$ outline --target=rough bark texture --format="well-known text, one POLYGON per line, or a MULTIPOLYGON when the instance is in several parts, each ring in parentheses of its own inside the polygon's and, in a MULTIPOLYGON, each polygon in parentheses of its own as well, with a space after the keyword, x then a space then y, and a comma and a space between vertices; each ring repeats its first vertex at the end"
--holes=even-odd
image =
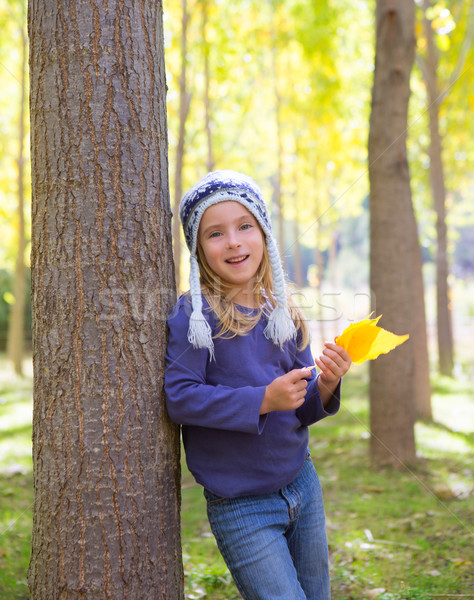
POLYGON ((167 138, 161 2, 125 0, 98 4, 91 0, 29 1, 31 97, 32 203, 32 286, 34 317, 34 413, 33 438, 35 505, 29 582, 32 599, 179 599, 183 597, 179 518, 179 432, 165 414, 163 387, 166 317, 175 298, 167 172, 167 138))
MULTIPOLYGON (((406 132, 410 74, 413 62, 415 45, 414 30, 414 5, 412 0, 378 0, 376 7, 376 52, 369 139, 369 162, 371 230, 371 288, 377 315, 383 314, 382 326, 398 334, 410 333, 412 329, 413 292, 412 269, 414 237, 411 228, 413 213, 406 149, 406 132)), ((390 464, 396 467, 415 460, 414 423, 414 357, 413 344, 411 339, 391 353, 370 362, 371 458, 376 465, 390 464)))

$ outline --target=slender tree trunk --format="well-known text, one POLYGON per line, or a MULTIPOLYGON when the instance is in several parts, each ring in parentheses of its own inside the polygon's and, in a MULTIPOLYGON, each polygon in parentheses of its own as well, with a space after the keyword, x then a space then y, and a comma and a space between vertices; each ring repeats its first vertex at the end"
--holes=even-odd
POLYGON ((315 192, 314 207, 314 225, 315 229, 314 250, 314 258, 316 269, 318 307, 320 336, 323 341, 327 339, 327 333, 325 319, 323 312, 324 307, 332 310, 334 306, 328 306, 324 303, 327 301, 323 298, 323 289, 322 287, 324 275, 324 267, 323 254, 321 250, 321 211, 318 196, 321 192, 319 191, 316 171, 315 169, 314 178, 314 188, 315 192))
POLYGON ((175 197, 173 215, 173 230, 175 273, 176 285, 178 290, 181 290, 180 281, 181 245, 179 210, 180 203, 183 193, 183 167, 185 147, 186 122, 188 115, 190 106, 191 96, 187 90, 186 76, 187 66, 187 26, 189 19, 189 14, 187 10, 187 0, 182 0, 182 17, 181 40, 181 68, 179 86, 180 90, 179 111, 179 123, 178 142, 176 152, 175 177, 175 197))
POLYGON ((179 429, 166 416, 163 389, 166 317, 175 297, 167 168, 167 135, 161 1, 111 0, 105 4, 92 1, 41 2, 30 0, 28 21, 30 38, 32 189, 32 258, 34 397, 33 447, 35 500, 29 583, 32 599, 183 599, 179 514, 179 429))
POLYGON ((323 312, 323 308, 334 308, 325 305, 323 301, 323 295, 322 286, 324 270, 323 261, 323 256, 320 250, 320 243, 319 225, 316 226, 316 240, 314 252, 314 258, 316 267, 317 279, 317 292, 319 312, 319 325, 321 340, 327 340, 325 319, 323 312))
POLYGON ((413 259, 412 263, 413 275, 413 326, 411 334, 414 352, 414 388, 415 418, 427 421, 432 420, 430 372, 426 320, 424 286, 422 270, 422 259, 415 216, 413 212, 412 224, 411 227, 414 240, 413 245, 413 259))
POLYGON ((22 363, 24 346, 25 318, 26 273, 24 260, 26 243, 25 236, 24 197, 24 167, 25 163, 24 150, 25 127, 26 83, 27 41, 26 32, 22 24, 21 31, 22 45, 20 101, 19 122, 19 149, 17 162, 18 168, 18 241, 14 283, 14 302, 11 313, 8 334, 8 355, 13 364, 16 373, 22 376, 22 363))
POLYGON ((206 163, 207 171, 210 172, 214 170, 214 164, 211 123, 211 114, 210 83, 209 47, 207 39, 208 7, 208 0, 202 0, 202 36, 204 52, 204 97, 205 119, 205 128, 207 144, 207 158, 206 163))
POLYGON ((276 209, 278 226, 278 241, 281 251, 281 256, 284 268, 286 269, 285 245, 284 232, 284 220, 282 204, 282 196, 281 189, 282 185, 283 163, 282 121, 281 116, 281 107, 282 101, 278 83, 277 49, 274 42, 272 53, 272 60, 273 78, 275 102, 275 128, 277 144, 276 153, 277 151, 277 161, 275 177, 274 192, 274 204, 276 209))
POLYGON ((442 142, 439 130, 439 110, 442 99, 439 93, 437 81, 438 54, 435 43, 432 24, 427 15, 431 4, 430 0, 424 0, 424 28, 427 45, 426 59, 423 71, 425 78, 428 94, 430 141, 430 179, 436 217, 437 247, 436 256, 437 319, 437 332, 440 374, 452 376, 454 363, 454 349, 452 329, 451 301, 448 281, 449 273, 447 242, 446 209, 445 204, 446 192, 445 188, 442 155, 442 142))
MULTIPOLYGON (((369 151, 371 263, 371 287, 377 314, 383 314, 383 326, 398 334, 410 333, 412 329, 413 291, 412 268, 414 237, 410 235, 413 212, 406 149, 406 133, 410 75, 415 51, 414 24, 414 4, 412 0, 376 0, 376 52, 369 139, 369 151)), ((415 460, 414 419, 414 351, 412 339, 393 352, 380 357, 370 364, 371 458, 375 465, 392 465, 396 467, 415 460)))
MULTIPOLYGON (((295 282, 298 287, 302 288, 304 285, 304 281, 302 265, 301 246, 299 239, 299 223, 296 217, 293 222, 294 235, 295 239, 293 256, 294 266, 294 272, 295 282)), ((296 196, 295 201, 296 203, 296 196)))
MULTIPOLYGON (((295 280, 296 285, 301 288, 304 286, 305 279, 303 272, 301 249, 299 223, 299 210, 298 187, 299 189, 298 180, 298 170, 297 165, 295 165, 294 174, 294 218, 293 222, 294 232, 294 238, 295 238, 293 255, 295 280)), ((298 155, 298 147, 294 150, 297 157, 298 155)))

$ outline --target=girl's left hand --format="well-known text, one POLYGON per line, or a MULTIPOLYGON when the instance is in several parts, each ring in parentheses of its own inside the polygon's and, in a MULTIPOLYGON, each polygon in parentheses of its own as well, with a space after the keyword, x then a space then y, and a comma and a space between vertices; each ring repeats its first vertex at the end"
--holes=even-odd
POLYGON ((346 374, 350 367, 352 362, 350 357, 346 350, 332 342, 325 342, 322 354, 317 358, 315 358, 315 362, 320 371, 319 378, 321 379, 326 383, 335 383, 339 381, 342 376, 346 374))

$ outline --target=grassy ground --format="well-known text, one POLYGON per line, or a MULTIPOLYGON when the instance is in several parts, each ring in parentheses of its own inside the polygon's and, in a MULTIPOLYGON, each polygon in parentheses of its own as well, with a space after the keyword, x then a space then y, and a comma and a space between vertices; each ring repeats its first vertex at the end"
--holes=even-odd
MULTIPOLYGON (((324 489, 330 548, 333 597, 338 600, 390 600, 431 600, 437 598, 474 598, 472 577, 473 565, 471 524, 473 520, 472 488, 472 437, 474 412, 471 374, 456 381, 440 378, 434 380, 433 408, 436 422, 416 425, 418 464, 398 472, 371 469, 368 457, 368 414, 366 370, 361 366, 345 379, 343 405, 338 415, 313 427, 311 433, 312 454, 324 489)), ((31 524, 32 486, 30 450, 31 430, 31 374, 23 379, 16 378, 4 361, 0 360, 0 600, 27 599, 26 570, 28 565, 31 524)), ((202 598, 217 600, 240 598, 217 551, 206 520, 202 492, 183 468, 183 553, 186 577, 187 600, 202 598)))

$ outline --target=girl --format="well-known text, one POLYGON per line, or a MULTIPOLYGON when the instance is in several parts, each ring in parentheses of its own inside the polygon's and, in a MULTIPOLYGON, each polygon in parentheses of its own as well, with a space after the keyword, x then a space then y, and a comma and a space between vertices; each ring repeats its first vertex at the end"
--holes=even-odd
POLYGON ((286 291, 282 268, 261 190, 250 177, 231 171, 217 171, 207 175, 184 196, 180 206, 180 214, 188 247, 191 253, 190 292, 180 297, 169 319, 169 338, 165 379, 168 412, 172 420, 181 425, 188 467, 198 483, 204 487, 210 525, 219 548, 241 594, 247 600, 326 600, 330 598, 327 542, 321 488, 308 451, 308 426, 338 411, 340 402, 340 380, 350 367, 350 356, 334 343, 326 343, 322 355, 314 361, 320 370, 318 377, 308 368, 313 366, 307 325, 286 291))

